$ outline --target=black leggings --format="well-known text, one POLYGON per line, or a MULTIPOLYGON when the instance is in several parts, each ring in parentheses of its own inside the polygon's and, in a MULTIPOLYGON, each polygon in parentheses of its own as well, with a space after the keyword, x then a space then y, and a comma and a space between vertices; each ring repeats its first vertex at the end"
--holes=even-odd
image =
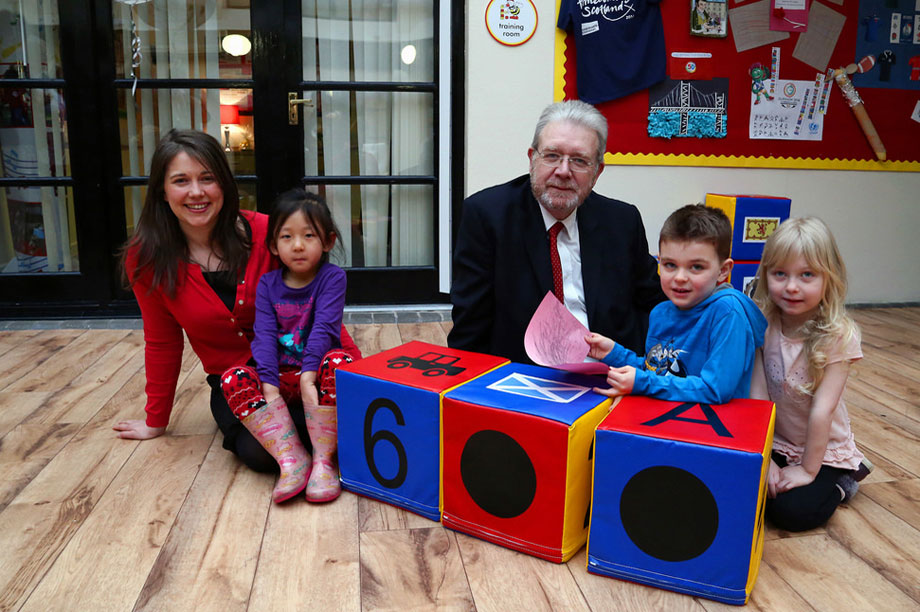
MULTIPOLYGON (((275 459, 261 445, 232 412, 221 390, 219 375, 207 375, 207 381, 211 389, 210 405, 212 414, 223 436, 223 448, 232 452, 249 468, 258 472, 279 472, 279 467, 275 459)), ((312 450, 305 422, 304 412, 299 403, 293 405, 290 412, 300 438, 309 453, 312 450)))
MULTIPOLYGON (((813 482, 808 485, 797 487, 780 494, 775 498, 768 498, 766 502, 766 514, 773 524, 779 528, 787 531, 796 532, 809 530, 824 524, 832 515, 841 501, 841 491, 836 485, 839 478, 849 472, 849 470, 822 465, 813 482)), ((786 457, 774 451, 772 458, 781 467, 785 467, 787 463, 786 457)))

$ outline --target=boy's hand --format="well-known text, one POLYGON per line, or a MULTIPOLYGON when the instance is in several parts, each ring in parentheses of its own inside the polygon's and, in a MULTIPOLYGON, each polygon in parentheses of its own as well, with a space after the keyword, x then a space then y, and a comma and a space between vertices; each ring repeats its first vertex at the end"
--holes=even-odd
POLYGON ((585 335, 585 340, 590 347, 588 355, 589 356, 595 359, 601 360, 608 355, 615 345, 614 341, 602 335, 593 332, 586 336, 585 335))
POLYGON ((777 493, 777 486, 781 476, 781 469, 776 462, 771 459, 768 474, 767 485, 768 483, 768 496, 771 498, 775 498, 777 493))
POLYGON ((782 468, 779 480, 776 487, 776 492, 781 493, 797 487, 808 485, 814 480, 814 476, 805 470, 802 465, 795 465, 782 468))
POLYGON ((301 373, 300 380, 300 388, 303 406, 314 406, 319 405, 318 392, 316 385, 316 371, 305 372, 307 371, 301 373))
POLYGON ((611 386, 609 389, 594 388, 594 392, 611 397, 615 397, 623 395, 628 395, 633 389, 635 378, 635 368, 631 366, 624 366, 617 368, 611 367, 608 371, 607 383, 611 386))

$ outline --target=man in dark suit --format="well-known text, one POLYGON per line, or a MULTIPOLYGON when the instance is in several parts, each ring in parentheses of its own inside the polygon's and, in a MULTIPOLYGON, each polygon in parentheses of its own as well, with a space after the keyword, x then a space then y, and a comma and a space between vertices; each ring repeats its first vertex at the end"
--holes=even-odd
POLYGON ((529 152, 530 174, 479 192, 465 199, 454 255, 451 293, 453 326, 447 340, 450 347, 506 357, 516 362, 531 363, 524 350, 523 336, 532 315, 547 292, 563 293, 565 307, 588 327, 643 355, 649 310, 663 299, 654 258, 650 256, 641 215, 635 206, 598 195, 591 191, 604 167, 603 158, 607 137, 606 119, 592 106, 576 100, 552 104, 544 110, 537 124, 529 152), (557 243, 558 257, 551 253, 551 240, 557 243))

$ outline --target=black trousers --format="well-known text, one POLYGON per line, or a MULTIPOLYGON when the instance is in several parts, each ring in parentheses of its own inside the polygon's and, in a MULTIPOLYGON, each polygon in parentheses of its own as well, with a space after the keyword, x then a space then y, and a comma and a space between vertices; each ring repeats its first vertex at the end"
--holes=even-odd
MULTIPOLYGON (((792 489, 766 500, 766 515, 773 524, 781 529, 793 532, 806 531, 822 525, 830 518, 841 502, 841 492, 836 485, 839 478, 850 472, 849 470, 822 465, 813 482, 808 485, 792 489)), ((772 455, 774 461, 781 467, 787 466, 787 459, 775 451, 772 455)))
MULTIPOLYGON (((232 412, 220 388, 220 377, 216 375, 207 375, 207 381, 211 389, 210 405, 212 414, 223 436, 223 448, 232 452, 249 468, 258 472, 278 472, 280 467, 272 455, 264 449, 261 445, 232 412)), ((301 440, 309 453, 311 450, 311 445, 306 426, 304 411, 298 402, 289 407, 292 418, 301 440)))

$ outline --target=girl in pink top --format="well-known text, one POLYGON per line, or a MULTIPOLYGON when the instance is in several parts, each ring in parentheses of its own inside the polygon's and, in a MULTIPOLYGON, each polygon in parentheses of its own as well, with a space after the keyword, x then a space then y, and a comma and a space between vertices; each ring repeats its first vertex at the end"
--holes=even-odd
POLYGON ((806 217, 789 219, 766 241, 754 296, 769 322, 763 347, 756 355, 750 395, 758 399, 769 399, 776 404, 776 424, 768 484, 767 514, 776 526, 789 531, 803 531, 825 524, 840 503, 848 501, 857 490, 858 483, 872 467, 856 446, 843 398, 851 362, 862 358, 859 330, 845 310, 846 270, 833 236, 821 219, 806 217))

